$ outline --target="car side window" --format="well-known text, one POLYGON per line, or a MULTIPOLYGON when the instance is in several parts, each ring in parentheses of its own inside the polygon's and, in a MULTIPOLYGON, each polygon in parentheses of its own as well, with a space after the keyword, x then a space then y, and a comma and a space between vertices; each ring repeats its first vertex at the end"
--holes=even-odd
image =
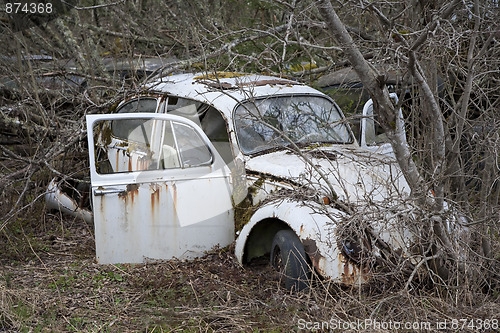
POLYGON ((123 104, 123 105, 119 106, 117 112, 120 113, 146 113, 144 112, 152 113, 156 112, 157 106, 157 99, 150 97, 142 97, 135 99, 123 104))
POLYGON ((373 114, 368 118, 366 120, 366 127, 365 129, 366 133, 365 138, 366 136, 366 145, 370 146, 382 144, 388 142, 387 137, 383 129, 380 125, 378 121, 378 114, 373 114))
POLYGON ((172 96, 168 96, 167 101, 164 105, 167 113, 181 116, 194 122, 201 127, 204 132, 212 143, 219 154, 227 164, 233 160, 233 155, 228 133, 226 120, 225 120, 220 111, 207 104, 184 98, 172 96))
POLYGON ((203 130, 227 165, 233 160, 233 156, 232 149, 229 138, 226 121, 218 110, 212 107, 209 107, 201 121, 201 126, 203 130))

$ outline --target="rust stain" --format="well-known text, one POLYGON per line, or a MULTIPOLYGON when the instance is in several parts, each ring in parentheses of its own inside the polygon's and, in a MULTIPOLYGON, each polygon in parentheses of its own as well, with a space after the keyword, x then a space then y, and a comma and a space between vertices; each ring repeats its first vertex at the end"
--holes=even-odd
POLYGON ((352 285, 356 283, 359 277, 355 264, 352 262, 342 254, 339 255, 342 256, 343 268, 342 282, 347 285, 352 285))
POLYGON ((150 165, 151 161, 148 157, 141 157, 137 159, 136 168, 135 172, 136 171, 148 170, 148 169, 150 165))
POLYGON ((132 164, 131 157, 129 157, 128 162, 128 171, 133 171, 132 168, 132 164))
MULTIPOLYGON (((305 251, 311 260, 312 264, 319 272, 323 274, 324 272, 320 264, 321 260, 325 258, 321 255, 317 247, 316 242, 315 240, 308 238, 303 240, 302 241, 305 251)), ((301 230, 300 228, 301 234, 303 231, 303 226, 301 226, 301 230)))
POLYGON ((358 282, 364 282, 368 281, 370 277, 369 272, 367 268, 360 267, 355 263, 341 253, 339 253, 339 272, 341 275, 341 280, 342 284, 348 285, 352 285, 358 282))
POLYGON ((118 196, 126 201, 127 201, 129 197, 132 205, 133 205, 135 197, 136 196, 139 194, 139 185, 137 184, 128 184, 126 190, 118 195, 118 196))
MULTIPOLYGON (((338 252, 338 273, 343 285, 352 285, 356 283, 360 280, 365 281, 369 280, 369 272, 368 268, 359 267, 356 263, 352 261, 341 252, 338 252)), ((305 251, 311 260, 313 266, 320 274, 324 274, 324 263, 326 259, 322 256, 318 248, 315 240, 308 238, 302 240, 305 251)), ((303 228, 301 225, 301 233, 303 232, 303 228)))
POLYGON ((354 270, 351 274, 350 268, 350 264, 347 258, 341 253, 339 253, 339 273, 341 274, 341 278, 342 284, 349 285, 350 285, 354 284, 356 276, 354 274, 354 270))
POLYGON ((120 156, 120 152, 118 149, 116 152, 116 167, 115 169, 117 173, 119 170, 119 164, 120 156))
POLYGON ((343 281, 343 283, 348 284, 354 284, 356 276, 354 269, 351 273, 350 267, 351 268, 350 262, 346 260, 343 264, 344 267, 343 272, 344 274, 342 275, 343 281))
MULTIPOLYGON (((342 254, 340 252, 338 255, 338 259, 337 263, 338 267, 337 268, 338 274, 341 275, 342 273, 343 267, 343 261, 342 261, 344 258, 342 254)), ((343 276, 340 276, 342 283, 344 283, 343 278, 343 276)))
POLYGON ((129 194, 131 201, 132 205, 134 204, 134 200, 136 195, 138 195, 138 190, 133 191, 129 192, 129 194))
POLYGON ((174 216, 177 216, 177 191, 176 184, 174 183, 172 184, 173 196, 173 202, 174 216))
POLYGON ((159 203, 160 190, 159 186, 155 184, 151 184, 150 186, 151 194, 151 206, 152 214, 154 217, 154 215, 159 203))

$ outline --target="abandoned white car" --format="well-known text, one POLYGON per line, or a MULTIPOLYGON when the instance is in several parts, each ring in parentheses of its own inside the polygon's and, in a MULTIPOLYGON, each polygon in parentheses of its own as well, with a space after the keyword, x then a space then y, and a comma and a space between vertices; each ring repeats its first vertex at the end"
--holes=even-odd
POLYGON ((409 194, 408 186, 394 159, 360 147, 342 113, 332 99, 315 89, 291 80, 254 74, 214 73, 210 74, 183 74, 167 76, 149 84, 145 93, 131 97, 120 103, 111 114, 87 115, 91 183, 90 192, 92 212, 84 207, 74 194, 53 182, 47 194, 48 205, 93 221, 95 226, 96 254, 99 263, 139 263, 156 260, 194 258, 217 246, 224 247, 235 241, 235 255, 242 265, 258 257, 269 256, 271 264, 282 272, 287 289, 299 290, 306 287, 313 271, 323 278, 346 284, 357 284, 370 279, 370 268, 377 256, 383 255, 380 244, 398 250, 409 247, 412 238, 407 230, 400 230, 397 222, 399 200, 409 194), (350 226, 369 223, 362 233, 350 232, 350 226), (377 219, 377 207, 383 207, 384 218, 377 219), (351 214, 355 210, 364 214, 351 214))

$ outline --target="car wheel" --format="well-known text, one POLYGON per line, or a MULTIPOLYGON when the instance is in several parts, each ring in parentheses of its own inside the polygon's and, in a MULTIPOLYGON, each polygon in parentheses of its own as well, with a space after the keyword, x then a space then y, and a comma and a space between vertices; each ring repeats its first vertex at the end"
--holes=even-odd
POLYGON ((311 269, 309 264, 309 260, 306 254, 303 246, 300 240, 292 230, 281 230, 276 233, 272 243, 270 261, 272 267, 279 272, 285 284, 286 289, 290 291, 300 291, 307 287, 308 287, 311 274, 311 269))

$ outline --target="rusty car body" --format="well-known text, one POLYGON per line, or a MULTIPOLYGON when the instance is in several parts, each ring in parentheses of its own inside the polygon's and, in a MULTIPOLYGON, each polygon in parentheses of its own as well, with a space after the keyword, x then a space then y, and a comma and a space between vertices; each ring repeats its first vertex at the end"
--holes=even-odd
POLYGON ((267 254, 272 265, 283 272, 287 289, 304 289, 312 272, 332 281, 350 285, 362 283, 370 278, 369 266, 380 252, 376 245, 381 242, 398 250, 411 246, 412 234, 397 223, 399 206, 410 190, 394 158, 359 146, 340 109, 330 97, 308 86, 291 80, 263 75, 232 73, 198 73, 167 76, 147 84, 147 92, 125 99, 112 114, 87 116, 91 183, 92 214, 53 182, 47 196, 50 208, 65 207, 66 212, 94 221, 98 263, 139 263, 151 260, 196 258, 215 246, 225 247, 235 241, 235 256, 242 265, 267 254), (347 230, 360 222, 352 213, 354 207, 361 207, 363 223, 368 223, 372 234, 353 234, 347 230), (368 260, 361 258, 369 251, 368 260))

